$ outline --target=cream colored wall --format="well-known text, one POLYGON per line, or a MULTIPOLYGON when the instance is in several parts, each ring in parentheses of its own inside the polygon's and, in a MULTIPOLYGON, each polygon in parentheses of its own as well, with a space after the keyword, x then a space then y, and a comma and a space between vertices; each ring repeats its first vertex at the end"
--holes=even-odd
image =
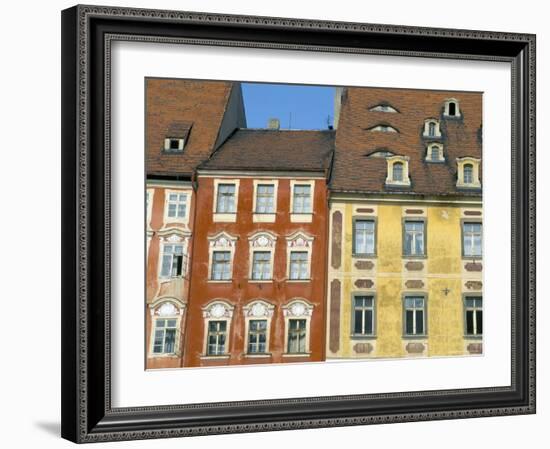
MULTIPOLYGON (((463 293, 480 294, 479 283, 474 288, 465 286, 468 281, 482 281, 482 272, 468 272, 464 265, 470 261, 462 258, 462 230, 461 220, 465 218, 464 210, 481 212, 481 203, 451 203, 369 202, 365 200, 332 200, 330 207, 329 257, 327 339, 327 358, 448 356, 468 354, 467 346, 473 341, 464 338, 463 319, 463 293), (356 339, 351 337, 352 313, 352 296, 356 291, 375 295, 376 312, 376 339, 356 339), (427 297, 427 338, 403 338, 402 297, 406 293, 422 293, 427 297), (376 257, 358 258, 352 256, 352 229, 353 217, 364 217, 371 216, 376 218, 377 225, 376 257), (402 222, 405 217, 421 217, 426 220, 426 232, 427 258, 402 258, 402 222), (341 281, 340 306, 340 335, 339 350, 335 352, 329 350, 331 314, 331 283, 335 278, 341 281), (333 211, 339 211, 343 214, 342 237, 342 260, 340 269, 335 269, 330 262, 333 249, 333 211), (408 353, 406 348, 409 343, 419 343, 424 349, 417 353, 408 353), (371 344, 370 352, 357 353, 354 348, 359 343, 371 344), (419 262, 424 266, 419 270, 411 271, 406 268, 408 262, 419 262), (372 280, 371 288, 358 288, 355 283, 359 280, 372 280), (356 267, 356 261, 371 261, 373 266, 365 269, 356 267), (364 210, 373 209, 371 213, 360 213, 358 209, 364 210), (407 214, 412 209, 417 213, 407 214)), ((473 219, 481 219, 481 215, 473 219)))

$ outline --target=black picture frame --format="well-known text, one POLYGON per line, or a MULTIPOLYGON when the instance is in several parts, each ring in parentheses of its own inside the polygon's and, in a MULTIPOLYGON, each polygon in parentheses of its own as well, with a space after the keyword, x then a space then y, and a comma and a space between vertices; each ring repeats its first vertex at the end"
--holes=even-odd
POLYGON ((76 443, 337 426, 535 413, 535 35, 526 34, 260 17, 80 5, 62 11, 62 436, 76 443), (115 408, 111 408, 110 355, 110 121, 108 100, 110 92, 110 44, 114 39, 164 43, 189 43, 257 48, 339 52, 458 59, 502 61, 511 63, 512 123, 512 267, 511 386, 503 387, 235 402, 229 403, 115 408))

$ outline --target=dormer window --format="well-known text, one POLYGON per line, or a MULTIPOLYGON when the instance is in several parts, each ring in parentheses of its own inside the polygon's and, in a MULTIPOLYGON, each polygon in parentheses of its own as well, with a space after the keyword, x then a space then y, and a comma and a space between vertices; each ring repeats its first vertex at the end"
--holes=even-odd
POLYGON ((465 157, 463 158, 457 158, 457 182, 456 186, 459 188, 481 188, 481 183, 479 178, 480 160, 475 158, 469 157, 465 157))
POLYGON ((390 186, 405 187, 410 187, 409 168, 409 157, 405 156, 393 156, 387 158, 387 170, 386 185, 390 186))
POLYGON ((381 112, 394 113, 398 113, 399 111, 390 105, 385 103, 383 104, 379 104, 370 108, 369 107, 369 111, 374 112, 381 112))
POLYGON ((366 157, 371 158, 386 158, 394 155, 394 153, 386 149, 379 149, 365 155, 366 157))
POLYGON ((170 138, 165 138, 164 143, 164 151, 171 152, 182 152, 184 148, 185 143, 185 139, 181 138, 173 137, 168 137, 170 138))
POLYGON ((384 124, 380 124, 373 127, 369 129, 369 131, 374 132, 394 133, 398 133, 397 129, 389 125, 384 124))
POLYGON ((441 137, 440 126, 439 121, 438 121, 434 119, 428 119, 424 121, 424 125, 423 136, 425 137, 432 138, 436 138, 441 137))
POLYGON ((452 98, 445 101, 444 114, 445 116, 450 117, 460 117, 461 115, 459 104, 458 100, 453 98, 452 98))
POLYGON ((443 146, 438 143, 434 143, 427 146, 426 157, 426 161, 429 162, 444 162, 445 160, 443 152, 443 146))

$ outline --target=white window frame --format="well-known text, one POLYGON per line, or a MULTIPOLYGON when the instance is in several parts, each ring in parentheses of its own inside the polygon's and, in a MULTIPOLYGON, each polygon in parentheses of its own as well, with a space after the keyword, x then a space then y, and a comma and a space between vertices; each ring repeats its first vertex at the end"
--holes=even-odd
POLYGON ((461 188, 474 188, 478 189, 481 188, 481 183, 479 179, 479 171, 480 167, 481 159, 470 157, 465 157, 456 159, 457 165, 457 180, 456 187, 461 188), (473 183, 465 183, 464 178, 464 166, 470 163, 473 167, 473 183))
POLYGON ((408 339, 421 338, 419 339, 427 338, 428 334, 428 311, 427 296, 422 293, 411 293, 413 292, 404 294, 402 299, 403 315, 403 337, 408 339), (413 313, 413 333, 408 335, 407 331, 407 327, 406 314, 407 310, 412 310, 415 312, 421 308, 413 307, 407 307, 406 304, 407 299, 411 299, 412 298, 416 299, 421 298, 423 301, 423 305, 422 309, 423 315, 423 333, 416 333, 416 313, 413 313))
POLYGON ((444 115, 447 117, 456 118, 460 118, 461 116, 460 101, 455 98, 450 98, 445 100, 444 109, 444 115), (449 106, 451 103, 455 103, 456 111, 455 115, 449 115, 449 106))
POLYGON ((253 201, 252 214, 253 212, 253 222, 273 223, 276 219, 277 210, 278 188, 278 180, 265 179, 257 179, 253 181, 254 188, 253 201), (257 212, 257 208, 258 188, 261 185, 272 185, 274 190, 273 197, 273 211, 270 213, 261 213, 257 212))
POLYGON ((312 222, 313 213, 314 209, 315 191, 315 180, 298 180, 294 179, 290 181, 290 214, 291 222, 312 222), (301 186, 304 185, 310 185, 310 200, 311 208, 309 212, 294 212, 294 192, 295 186, 301 186))
POLYGON ((311 276, 312 252, 314 237, 311 236, 301 231, 297 231, 286 237, 287 245, 286 268, 286 276, 287 282, 291 282, 295 283, 302 282, 311 282, 311 276), (295 251, 298 252, 307 252, 308 274, 308 279, 291 279, 290 274, 290 261, 291 253, 295 251))
POLYGON ((402 240, 403 238, 402 246, 403 258, 423 258, 427 257, 427 220, 424 218, 413 218, 411 217, 403 219, 402 224, 403 227, 402 232, 402 240), (416 235, 416 231, 413 235, 412 246, 411 248, 415 251, 414 253, 407 254, 406 249, 406 239, 407 231, 406 227, 407 223, 421 223, 423 228, 422 237, 422 243, 423 249, 422 253, 416 253, 416 235))
POLYGON ((151 321, 150 338, 148 354, 148 358, 175 357, 181 356, 181 348, 180 344, 181 338, 181 330, 182 318, 185 312, 186 304, 176 298, 170 297, 160 297, 153 302, 149 306, 151 321), (176 319, 176 334, 174 351, 169 353, 154 353, 155 340, 156 322, 160 319, 176 319))
POLYGON ((434 118, 430 118, 425 120, 424 125, 423 136, 425 137, 432 138, 436 138, 441 137, 440 122, 434 118), (430 136, 429 132, 430 124, 435 124, 434 135, 430 136))
POLYGON ((311 327, 311 322, 314 306, 306 300, 302 298, 294 298, 282 307, 285 323, 285 327, 284 350, 283 357, 308 357, 311 353, 310 347, 311 327), (288 350, 289 322, 293 319, 305 319, 306 323, 306 330, 305 353, 289 353, 288 350))
POLYGON ((186 276, 188 268, 188 238, 180 235, 168 229, 166 234, 159 235, 161 238, 161 242, 159 254, 158 271, 158 279, 163 280, 179 279, 187 277, 186 276), (167 245, 178 245, 182 246, 182 270, 180 275, 174 276, 169 275, 167 276, 162 274, 163 261, 165 249, 167 245))
POLYGON ((264 283, 273 281, 273 275, 275 251, 277 236, 271 232, 265 231, 259 231, 249 237, 249 270, 248 274, 249 278, 249 282, 256 283, 264 283), (253 257, 255 252, 270 252, 270 274, 269 279, 253 279, 253 257))
POLYGON ((223 231, 208 237, 209 243, 209 253, 208 276, 208 282, 215 283, 228 283, 232 282, 235 249, 237 238, 223 231), (230 251, 230 268, 231 278, 226 280, 216 280, 212 279, 213 255, 215 251, 230 251))
POLYGON ((444 154, 444 149, 443 144, 436 142, 427 145, 426 154, 426 161, 431 162, 443 162, 445 161, 444 154), (438 155, 437 159, 433 159, 433 151, 434 147, 438 149, 438 155))
POLYGON ((237 218, 238 206, 240 179, 227 179, 221 178, 219 179, 214 179, 214 188, 212 205, 213 215, 213 222, 236 222, 237 218), (218 197, 218 193, 219 185, 223 185, 225 184, 233 184, 235 187, 234 208, 236 210, 233 212, 218 212, 217 209, 218 197))
POLYGON ((464 337, 469 339, 476 338, 482 338, 483 334, 483 298, 481 294, 466 294, 463 296, 464 318, 464 337), (473 318, 474 334, 467 334, 467 312, 469 311, 475 312, 473 314, 473 318), (482 330, 481 333, 477 333, 478 326, 477 323, 477 316, 476 311, 481 311, 482 316, 481 319, 482 321, 481 326, 482 330), (480 300, 482 306, 467 306, 466 301, 470 299, 480 300))
POLYGON ((232 319, 235 307, 227 301, 223 299, 215 299, 202 307, 203 323, 203 346, 201 359, 211 359, 230 358, 231 329, 232 319), (226 331, 225 350, 223 354, 215 354, 217 355, 208 354, 208 337, 209 323, 212 321, 226 321, 226 331))
POLYGON ((387 157, 387 175, 385 183, 390 186, 409 187, 411 184, 409 174, 409 156, 394 155, 396 156, 387 157), (403 165, 403 177, 402 181, 395 181, 393 178, 393 165, 398 162, 401 162, 403 165))
POLYGON ((351 332, 352 338, 376 338, 376 295, 371 292, 353 292, 351 296, 352 302, 351 306, 352 312, 351 320, 352 326, 351 332), (355 303, 357 298, 370 298, 372 301, 372 307, 363 306, 359 308, 362 312, 363 320, 363 331, 365 327, 365 321, 364 319, 366 310, 372 310, 372 333, 355 333, 355 326, 356 322, 355 313, 357 308, 355 303))
MULTIPOLYGON (((164 214, 164 223, 189 223, 190 196, 190 191, 181 190, 165 189, 164 214), (185 195, 185 215, 182 217, 169 217, 168 212, 169 212, 170 196, 172 194, 181 195, 185 195)), ((179 205, 179 199, 178 202, 179 205)))
POLYGON ((166 137, 164 140, 164 151, 169 152, 183 152, 183 151, 185 144, 185 139, 180 137, 166 137), (175 141, 177 140, 178 142, 178 148, 176 149, 171 148, 171 141, 175 141))
POLYGON ((462 258, 467 259, 482 259, 483 255, 483 224, 481 220, 477 220, 463 219, 461 224, 462 252, 462 258), (477 224, 480 226, 480 246, 481 244, 480 251, 481 251, 479 255, 466 255, 466 244, 465 237, 466 239, 465 225, 473 225, 477 224))
POLYGON ((270 351, 271 324, 274 313, 275 306, 263 299, 255 299, 243 307, 243 313, 245 321, 245 357, 260 358, 271 356, 270 351), (249 339, 250 321, 254 320, 267 320, 266 329, 266 345, 264 353, 249 353, 249 339))

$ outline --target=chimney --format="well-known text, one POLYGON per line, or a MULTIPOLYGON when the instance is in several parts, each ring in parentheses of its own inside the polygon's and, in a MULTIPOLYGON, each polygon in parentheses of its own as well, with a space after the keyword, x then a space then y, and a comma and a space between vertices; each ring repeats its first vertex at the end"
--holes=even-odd
POLYGON ((280 120, 277 118, 270 118, 268 121, 267 128, 273 130, 279 130, 280 128, 280 120))

